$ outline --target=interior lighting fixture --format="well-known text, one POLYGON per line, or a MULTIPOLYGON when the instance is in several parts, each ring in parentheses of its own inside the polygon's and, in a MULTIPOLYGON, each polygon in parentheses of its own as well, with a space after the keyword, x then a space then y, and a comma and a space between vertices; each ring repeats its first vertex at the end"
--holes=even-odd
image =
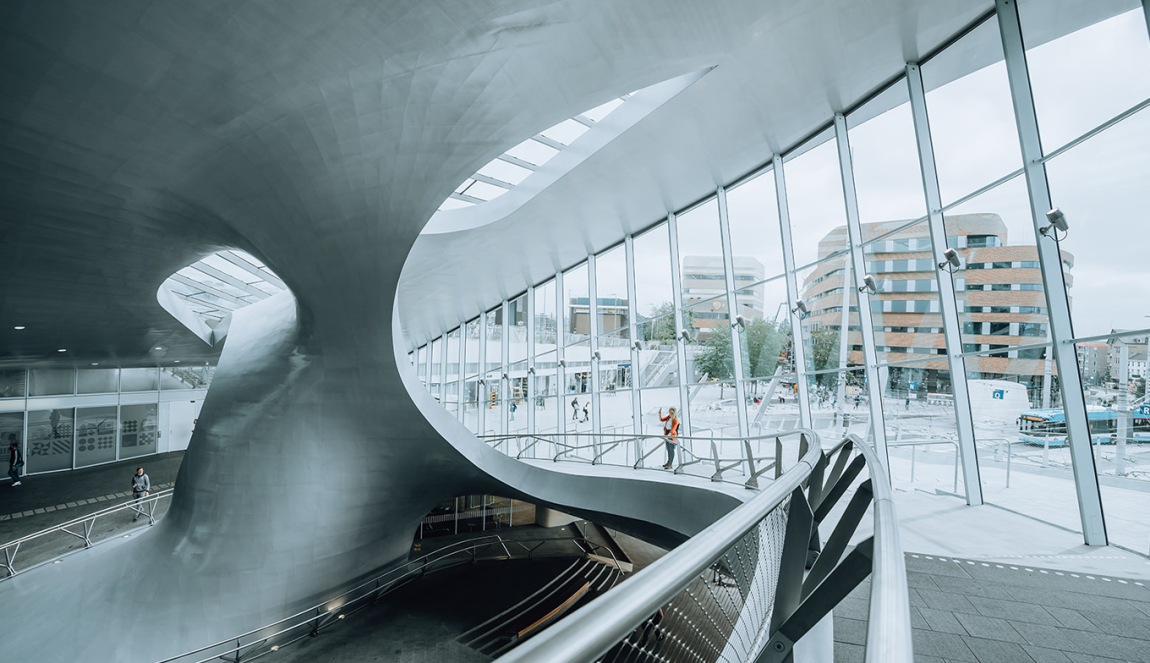
POLYGON ((91 364, 92 366, 96 366, 100 363, 96 362, 92 362, 91 364))
POLYGON ((15 326, 14 329, 17 330, 23 330, 27 327, 23 326, 15 326))
POLYGON ((806 304, 803 300, 796 301, 796 306, 792 309, 792 313, 797 313, 801 316, 806 316, 809 312, 808 308, 806 304))
POLYGON ((868 274, 863 277, 863 285, 858 288, 858 292, 868 291, 872 295, 877 294, 877 283, 873 276, 868 274))
POLYGON ((344 619, 346 615, 342 613, 341 613, 337 615, 337 619, 341 619, 340 620, 344 619))
POLYGON ((959 268, 961 265, 957 252, 952 248, 947 248, 943 253, 943 261, 938 264, 939 269, 946 271, 953 274, 955 269, 959 268))
POLYGON ((175 360, 174 363, 180 363, 180 360, 175 360))
POLYGON ((1065 238, 1065 234, 1068 230, 1068 222, 1063 212, 1058 208, 1054 208, 1045 213, 1049 224, 1043 228, 1039 230, 1040 234, 1049 237, 1052 229, 1056 230, 1053 237, 1056 241, 1060 241, 1065 238), (1056 232, 1062 232, 1063 236, 1059 238, 1056 232))
POLYGON ((61 348, 57 350, 59 353, 63 353, 67 351, 66 348, 61 348))
POLYGON ((270 651, 278 651, 279 648, 278 645, 273 645, 270 647, 270 651))
POLYGON ((163 348, 159 346, 156 346, 154 349, 158 351, 163 350, 163 348))

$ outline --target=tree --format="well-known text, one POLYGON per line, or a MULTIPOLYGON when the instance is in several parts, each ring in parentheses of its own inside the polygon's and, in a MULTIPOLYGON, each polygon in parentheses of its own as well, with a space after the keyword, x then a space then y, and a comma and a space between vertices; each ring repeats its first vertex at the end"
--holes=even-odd
MULTIPOLYGON (((812 359, 814 370, 819 371, 838 367, 840 351, 839 330, 831 327, 822 327, 811 333, 812 359)), ((831 373, 824 373, 817 376, 818 385, 829 387, 837 383, 839 375, 831 373)))
POLYGON ((773 375, 779 363, 780 357, 784 350, 790 350, 790 341, 789 326, 762 319, 754 319, 747 323, 744 335, 745 339, 747 378, 765 377, 773 375))
MULTIPOLYGON (((674 343, 678 336, 678 331, 675 327, 673 302, 663 302, 662 304, 652 307, 649 318, 651 327, 648 338, 664 343, 674 343)), ((687 329, 691 329, 693 325, 693 313, 688 310, 683 313, 684 324, 687 329)))
POLYGON ((706 374, 711 380, 726 380, 734 378, 734 367, 730 328, 725 327, 712 330, 703 343, 704 350, 695 359, 695 363, 698 370, 706 374))

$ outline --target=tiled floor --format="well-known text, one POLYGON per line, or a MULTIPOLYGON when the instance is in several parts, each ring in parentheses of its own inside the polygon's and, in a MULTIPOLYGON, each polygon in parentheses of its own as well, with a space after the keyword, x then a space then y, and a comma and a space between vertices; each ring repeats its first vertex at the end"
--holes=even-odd
MULTIPOLYGON (((1021 565, 915 554, 906 554, 916 663, 968 662, 974 663, 1145 663, 1150 657, 1150 582, 1021 565)), ((861 662, 864 658, 868 606, 869 582, 864 582, 835 611, 836 663, 861 662)))

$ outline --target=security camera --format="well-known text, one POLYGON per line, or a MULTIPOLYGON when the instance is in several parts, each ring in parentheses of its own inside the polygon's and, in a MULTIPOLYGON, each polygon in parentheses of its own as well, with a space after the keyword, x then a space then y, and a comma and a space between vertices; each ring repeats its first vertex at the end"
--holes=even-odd
POLYGON ((943 261, 938 264, 938 268, 953 272, 953 269, 959 268, 961 264, 957 252, 952 248, 947 248, 943 253, 943 261), (950 269, 946 268, 949 264, 950 269))
POLYGON ((868 291, 872 295, 877 294, 877 283, 873 276, 869 275, 865 275, 863 279, 863 286, 858 288, 858 292, 868 291))
POLYGON ((802 300, 797 301, 792 313, 798 313, 801 315, 805 315, 809 313, 806 303, 802 300))
POLYGON ((601 355, 600 353, 597 349, 593 354, 593 356, 596 361, 600 361, 601 359, 601 355))
POLYGON ((740 328, 745 329, 745 318, 741 315, 736 315, 734 321, 731 325, 732 329, 736 327, 740 328))
POLYGON ((503 372, 501 377, 502 377, 503 380, 509 380, 509 375, 507 372, 503 372))
MULTIPOLYGON (((1064 233, 1068 231, 1068 222, 1063 212, 1059 208, 1055 208, 1045 213, 1049 223, 1045 228, 1040 229, 1040 233, 1044 236, 1049 236, 1049 232, 1052 228, 1064 233)), ((1057 234, 1055 238, 1057 241, 1057 234)))
POLYGON ((527 370, 528 374, 534 375, 535 373, 535 368, 534 366, 530 366, 527 370))
POLYGON ((681 329, 679 333, 679 338, 684 342, 689 342, 690 336, 686 329, 681 329))
POLYGON ((638 340, 634 340, 633 345, 635 350, 642 350, 642 342, 638 340))
POLYGON ((559 360, 558 361, 558 366, 561 367, 565 368, 566 364, 565 359, 561 359, 559 360))

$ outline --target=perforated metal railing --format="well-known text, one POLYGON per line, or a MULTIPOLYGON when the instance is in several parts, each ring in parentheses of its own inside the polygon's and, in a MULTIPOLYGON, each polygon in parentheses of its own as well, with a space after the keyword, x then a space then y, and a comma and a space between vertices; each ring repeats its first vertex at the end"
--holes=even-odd
POLYGON ((825 453, 812 430, 798 432, 808 443, 798 461, 741 506, 623 583, 500 659, 508 663, 536 661, 583 663, 640 660, 686 660, 706 662, 793 661, 795 645, 868 575, 872 577, 866 656, 868 663, 905 663, 913 661, 907 581, 888 479, 873 450, 856 436, 848 436, 825 453), (874 533, 849 550, 849 542, 873 503, 874 533), (839 514, 829 539, 822 545, 817 529, 834 513, 839 514), (854 493, 843 509, 834 509, 853 485, 854 493), (863 469, 868 469, 869 477, 858 484, 863 469))
POLYGON ((494 448, 518 459, 542 459, 653 470, 666 470, 744 486, 750 489, 759 489, 760 478, 777 478, 805 454, 813 432, 806 429, 793 429, 754 436, 730 438, 623 434, 619 433, 549 433, 526 435, 486 435, 479 438, 494 448))

